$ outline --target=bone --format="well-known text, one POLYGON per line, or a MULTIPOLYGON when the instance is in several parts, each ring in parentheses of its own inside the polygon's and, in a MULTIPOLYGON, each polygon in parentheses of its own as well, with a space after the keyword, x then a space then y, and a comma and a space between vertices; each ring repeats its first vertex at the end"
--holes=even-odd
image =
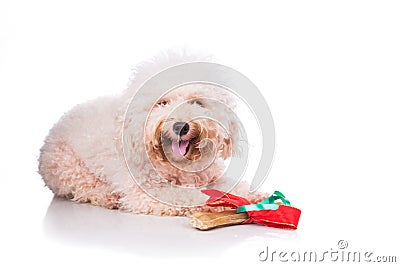
POLYGON ((193 214, 191 218, 190 223, 193 227, 203 231, 212 229, 218 227, 226 226, 235 225, 241 224, 248 219, 247 213, 238 213, 234 210, 228 210, 230 211, 225 211, 217 213, 207 212, 201 212, 193 214))

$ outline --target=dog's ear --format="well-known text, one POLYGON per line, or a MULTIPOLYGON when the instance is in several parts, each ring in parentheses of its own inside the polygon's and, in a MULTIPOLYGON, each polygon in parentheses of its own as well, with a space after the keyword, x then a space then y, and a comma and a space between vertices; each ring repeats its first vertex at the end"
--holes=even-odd
POLYGON ((237 117, 236 116, 232 116, 229 121, 227 130, 229 131, 226 136, 223 136, 220 141, 220 146, 221 156, 224 160, 232 156, 239 156, 240 154, 240 147, 239 143, 240 141, 241 131, 237 121, 237 117))
POLYGON ((151 159, 149 160, 155 159, 159 161, 165 161, 166 159, 163 148, 162 144, 158 141, 156 140, 152 140, 146 144, 146 149, 148 156, 150 156, 151 159))
POLYGON ((230 157, 232 156, 232 139, 228 137, 226 138, 224 137, 222 141, 221 148, 221 157, 225 160, 230 157))
POLYGON ((144 136, 143 131, 139 131, 138 129, 144 129, 144 123, 146 117, 142 116, 137 119, 131 119, 133 118, 137 118, 140 113, 136 107, 132 107, 126 114, 124 120, 122 132, 122 136, 123 156, 130 170, 135 169, 139 170, 145 168, 143 167, 147 164, 146 159, 146 150, 144 142, 144 136))

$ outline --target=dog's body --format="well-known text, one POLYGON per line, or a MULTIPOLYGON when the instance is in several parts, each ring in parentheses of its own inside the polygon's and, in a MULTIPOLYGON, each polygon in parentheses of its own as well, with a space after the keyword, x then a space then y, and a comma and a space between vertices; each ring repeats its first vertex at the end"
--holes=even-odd
MULTIPOLYGON (((149 99, 141 99, 146 105, 135 107, 126 114, 127 108, 132 97, 144 81, 159 72, 174 65, 195 61, 208 61, 208 58, 171 52, 139 66, 134 73, 129 88, 120 95, 100 98, 77 106, 63 116, 51 130, 42 148, 39 163, 39 171, 48 187, 58 196, 63 196, 78 202, 86 202, 110 208, 117 208, 131 212, 162 215, 186 215, 195 211, 220 209, 196 205, 204 202, 206 198, 199 192, 189 194, 185 187, 203 188, 218 179, 217 183, 224 183, 226 177, 218 178, 224 171, 223 159, 229 157, 237 145, 238 137, 234 135, 226 135, 221 127, 211 122, 190 122, 191 112, 200 109, 207 111, 212 109, 212 105, 208 106, 196 99, 210 96, 210 92, 220 101, 230 108, 234 108, 234 100, 229 94, 209 85, 193 85, 180 88, 167 94, 155 105, 147 103, 153 97, 149 91, 149 99), (205 137, 215 141, 218 157, 208 168, 197 172, 184 171, 170 164, 168 158, 180 162, 185 159, 194 160, 199 154, 199 144, 205 137), (164 117, 179 104, 184 111, 180 116, 169 120, 164 117), (135 179, 141 186, 137 186, 125 162, 129 162, 139 175, 135 179), (131 144, 128 150, 123 151, 123 132, 131 144), (137 140, 139 131, 145 131, 146 145, 141 146, 144 140, 137 140), (153 189, 152 197, 146 193, 143 186, 153 189), (164 138, 167 149, 162 150, 161 146, 164 138), (182 125, 177 132, 176 125, 182 125), (183 202, 189 205, 178 205, 183 202), (148 156, 151 164, 146 160, 148 156), (164 201, 159 201, 160 196, 164 201)), ((248 197, 252 201, 257 201, 266 196, 262 194, 247 195, 248 187, 244 182, 233 189, 233 193, 248 197)), ((223 111, 220 120, 225 119, 233 132, 237 131, 234 118, 224 117, 223 111)))

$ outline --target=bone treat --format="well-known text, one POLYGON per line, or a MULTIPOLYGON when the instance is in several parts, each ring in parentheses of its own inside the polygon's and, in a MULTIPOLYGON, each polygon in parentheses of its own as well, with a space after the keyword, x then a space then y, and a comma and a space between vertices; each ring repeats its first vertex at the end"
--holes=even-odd
POLYGON ((207 212, 201 212, 193 214, 191 218, 190 223, 194 228, 201 230, 209 230, 217 227, 241 224, 248 219, 247 213, 238 213, 234 210, 228 210, 230 211, 225 211, 217 213, 207 212))

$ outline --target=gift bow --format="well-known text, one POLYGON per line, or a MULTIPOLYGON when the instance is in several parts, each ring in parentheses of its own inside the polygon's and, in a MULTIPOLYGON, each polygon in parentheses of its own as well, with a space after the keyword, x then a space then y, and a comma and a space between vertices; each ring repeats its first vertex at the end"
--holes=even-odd
POLYGON ((202 190, 202 192, 210 197, 207 201, 206 204, 213 207, 219 206, 223 206, 235 208, 237 213, 247 212, 248 218, 244 223, 255 223, 273 227, 289 229, 297 229, 297 227, 301 212, 299 209, 290 206, 290 203, 280 191, 276 191, 269 197, 258 203, 254 204, 250 203, 247 199, 217 190, 211 189, 202 190))

